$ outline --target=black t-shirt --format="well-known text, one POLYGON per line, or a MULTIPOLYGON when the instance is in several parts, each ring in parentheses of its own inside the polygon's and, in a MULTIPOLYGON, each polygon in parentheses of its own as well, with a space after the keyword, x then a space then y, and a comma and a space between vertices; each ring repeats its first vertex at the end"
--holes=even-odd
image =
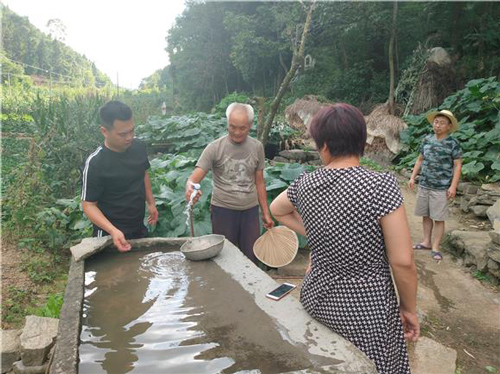
POLYGON ((130 147, 124 152, 116 152, 112 151, 104 145, 97 148, 86 160, 82 167, 82 201, 97 202, 98 207, 112 224, 122 231, 132 231, 142 227, 145 214, 145 191, 144 178, 146 170, 150 167, 145 144, 135 138, 130 147))

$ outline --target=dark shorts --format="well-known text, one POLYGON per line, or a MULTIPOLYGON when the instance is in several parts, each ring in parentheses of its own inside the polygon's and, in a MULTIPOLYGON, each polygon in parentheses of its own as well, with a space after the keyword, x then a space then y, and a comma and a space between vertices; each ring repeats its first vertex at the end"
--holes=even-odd
POLYGON ((259 207, 258 206, 245 210, 235 210, 211 205, 211 212, 212 230, 214 234, 224 235, 227 239, 241 250, 243 254, 256 264, 259 262, 255 256, 253 250, 253 245, 260 235, 259 207))
MULTIPOLYGON (((142 224, 141 225, 135 228, 129 229, 118 228, 122 231, 126 239, 138 239, 147 237, 148 233, 148 229, 142 224)), ((109 235, 110 234, 94 225, 93 228, 93 237, 101 237, 109 235)))

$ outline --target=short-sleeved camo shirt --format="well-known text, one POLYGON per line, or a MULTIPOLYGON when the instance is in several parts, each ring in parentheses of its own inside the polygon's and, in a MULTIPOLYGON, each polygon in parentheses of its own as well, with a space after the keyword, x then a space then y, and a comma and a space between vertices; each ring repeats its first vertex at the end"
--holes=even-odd
POLYGON ((419 181, 419 186, 426 188, 438 190, 445 190, 450 187, 453 173, 454 160, 462 158, 459 142, 451 136, 449 136, 441 140, 436 139, 435 135, 431 134, 424 139, 420 148, 420 152, 423 156, 422 170, 419 181))

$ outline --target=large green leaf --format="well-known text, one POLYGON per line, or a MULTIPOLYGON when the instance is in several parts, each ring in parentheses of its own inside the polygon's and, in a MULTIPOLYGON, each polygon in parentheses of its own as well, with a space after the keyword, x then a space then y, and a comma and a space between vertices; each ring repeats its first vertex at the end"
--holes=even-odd
POLYGON ((463 165, 462 170, 463 173, 467 175, 470 174, 474 175, 479 173, 485 167, 483 163, 475 161, 473 161, 463 165))

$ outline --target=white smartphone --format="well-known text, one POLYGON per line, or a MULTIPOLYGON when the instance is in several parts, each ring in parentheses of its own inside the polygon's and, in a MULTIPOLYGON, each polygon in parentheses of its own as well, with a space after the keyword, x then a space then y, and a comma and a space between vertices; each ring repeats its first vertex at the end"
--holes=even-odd
POLYGON ((265 295, 267 297, 274 300, 279 300, 296 288, 296 285, 295 285, 288 283, 284 283, 277 288, 265 295))

